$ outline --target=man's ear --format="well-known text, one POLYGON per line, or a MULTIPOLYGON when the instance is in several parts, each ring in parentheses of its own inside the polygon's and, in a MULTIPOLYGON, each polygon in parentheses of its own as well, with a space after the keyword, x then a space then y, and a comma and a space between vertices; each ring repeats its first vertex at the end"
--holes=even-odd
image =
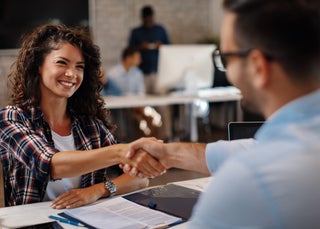
POLYGON ((250 52, 250 53, 248 57, 249 65, 249 70, 252 77, 252 83, 258 88, 263 88, 267 86, 269 82, 270 76, 270 66, 268 61, 265 56, 260 50, 256 49, 255 49, 250 52))

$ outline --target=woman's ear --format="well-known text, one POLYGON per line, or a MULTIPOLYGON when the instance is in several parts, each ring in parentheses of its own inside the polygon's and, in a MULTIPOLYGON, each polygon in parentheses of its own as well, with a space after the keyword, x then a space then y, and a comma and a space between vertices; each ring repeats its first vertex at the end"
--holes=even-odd
POLYGON ((38 69, 38 73, 41 77, 42 73, 42 66, 39 66, 38 69))

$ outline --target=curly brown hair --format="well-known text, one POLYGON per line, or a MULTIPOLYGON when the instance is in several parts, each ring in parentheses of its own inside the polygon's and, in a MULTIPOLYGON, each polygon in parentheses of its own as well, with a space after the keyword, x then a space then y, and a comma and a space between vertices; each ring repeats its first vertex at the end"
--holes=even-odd
POLYGON ((73 28, 62 25, 53 25, 47 24, 38 27, 22 39, 22 45, 16 60, 11 67, 11 71, 8 76, 11 93, 9 104, 20 107, 25 110, 29 110, 33 107, 39 106, 41 97, 40 90, 40 79, 39 68, 43 63, 45 56, 53 50, 59 49, 60 44, 67 42, 74 46, 79 48, 83 55, 85 60, 85 65, 83 81, 79 88, 68 100, 68 107, 66 111, 102 120, 107 127, 113 132, 115 126, 111 124, 109 120, 110 112, 105 107, 104 101, 100 94, 102 87, 100 79, 101 75, 101 67, 100 52, 98 46, 94 45, 87 31, 80 28, 73 28))

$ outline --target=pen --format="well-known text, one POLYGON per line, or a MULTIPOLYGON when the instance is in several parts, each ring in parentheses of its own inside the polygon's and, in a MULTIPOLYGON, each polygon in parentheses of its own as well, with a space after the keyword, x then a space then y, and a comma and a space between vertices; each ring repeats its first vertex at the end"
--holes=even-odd
POLYGON ((184 220, 180 219, 175 222, 169 224, 163 223, 165 224, 159 224, 151 228, 154 229, 163 229, 168 228, 174 226, 183 222, 183 221, 184 220))
POLYGON ((169 224, 160 224, 154 227, 151 228, 153 229, 164 229, 169 227, 169 224))
POLYGON ((84 227, 84 225, 78 222, 74 221, 68 219, 55 216, 51 215, 50 214, 49 218, 56 220, 63 223, 67 223, 75 226, 79 226, 84 227))

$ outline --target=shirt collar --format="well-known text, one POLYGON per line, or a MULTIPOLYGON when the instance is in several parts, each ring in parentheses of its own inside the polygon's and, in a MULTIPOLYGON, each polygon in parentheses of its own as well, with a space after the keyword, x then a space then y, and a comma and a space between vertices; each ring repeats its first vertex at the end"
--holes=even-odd
POLYGON ((284 127, 291 123, 295 124, 299 123, 304 122, 309 119, 320 115, 320 106, 317 105, 320 99, 320 88, 314 92, 308 94, 292 101, 282 107, 271 116, 267 120, 265 125, 260 128, 255 136, 256 139, 260 139, 269 134, 269 132, 275 130, 276 132, 280 128, 286 128, 284 127))
POLYGON ((36 106, 38 107, 33 106, 32 108, 31 106, 30 113, 30 117, 32 121, 36 121, 42 118, 43 118, 43 113, 41 109, 39 108, 41 107, 36 106))
MULTIPOLYGON (((32 106, 30 110, 30 113, 28 115, 32 121, 37 121, 43 119, 43 113, 40 107, 38 106, 32 106)), ((76 125, 78 123, 78 119, 75 114, 73 110, 71 108, 69 111, 71 118, 72 125, 76 125)))

